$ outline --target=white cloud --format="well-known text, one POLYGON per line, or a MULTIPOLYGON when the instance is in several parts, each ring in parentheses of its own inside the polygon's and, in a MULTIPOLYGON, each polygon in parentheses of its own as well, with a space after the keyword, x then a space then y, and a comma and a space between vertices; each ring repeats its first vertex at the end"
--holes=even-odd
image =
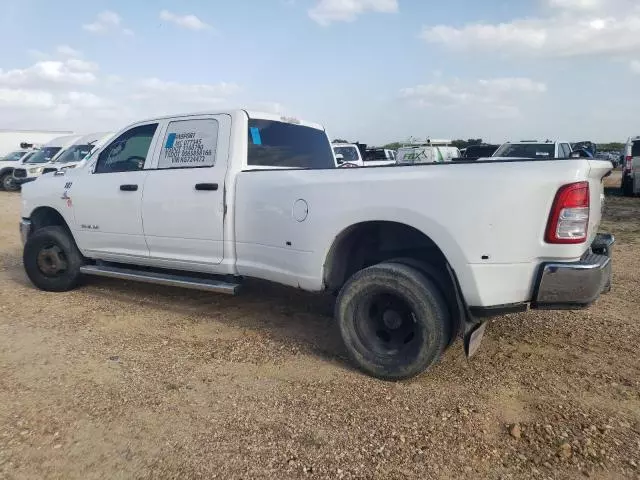
POLYGON ((113 74, 102 74, 97 63, 84 59, 69 57, 58 50, 57 55, 47 56, 50 60, 38 61, 27 67, 0 71, 0 118, 4 118, 4 125, 9 128, 50 128, 56 126, 80 131, 117 129, 133 121, 158 115, 205 110, 209 108, 221 109, 230 107, 230 101, 241 89, 237 84, 228 82, 208 83, 182 83, 155 78, 139 79, 126 78, 113 74))
POLYGON ((52 108, 55 104, 53 94, 49 92, 36 90, 14 89, 0 87, 0 112, 3 107, 35 108, 52 108))
POLYGON ((14 69, 6 71, 0 70, 0 85, 22 88, 36 88, 47 87, 51 88, 59 86, 74 85, 88 85, 93 83, 97 80, 95 74, 81 67, 93 66, 96 65, 75 59, 71 59, 66 61, 56 61, 50 60, 38 62, 28 68, 22 69, 14 69))
POLYGON ((201 20, 196 16, 192 14, 183 15, 179 15, 163 9, 160 13, 160 19, 166 21, 170 22, 180 27, 195 31, 206 30, 211 29, 211 26, 201 20))
POLYGON ((524 103, 532 96, 546 93, 547 89, 546 84, 527 78, 511 77, 504 78, 482 79, 471 82, 465 82, 455 79, 449 81, 445 83, 430 83, 402 89, 400 92, 400 96, 414 106, 450 109, 462 108, 466 111, 472 110, 489 118, 506 118, 520 115, 519 105, 524 103))
POLYGON ((381 13, 396 13, 399 9, 398 0, 318 0, 317 4, 308 11, 309 17, 322 26, 327 26, 334 22, 353 22, 359 15, 369 11, 381 13))
POLYGON ((122 26, 122 18, 116 12, 110 11, 104 11, 99 13, 95 21, 91 23, 82 25, 83 29, 92 33, 97 33, 118 32, 125 35, 133 35, 133 31, 122 26))
POLYGON ((63 56, 76 58, 82 56, 80 52, 67 45, 60 45, 56 47, 56 52, 61 55, 63 56))
POLYGON ((630 68, 632 72, 640 75, 640 61, 636 60, 634 60, 630 62, 630 68))
POLYGON ((478 23, 461 26, 438 25, 424 27, 420 36, 428 42, 455 49, 473 51, 482 50, 512 54, 532 54, 547 57, 563 57, 597 55, 623 55, 640 52, 640 6, 632 0, 552 0, 548 0, 549 7, 553 7, 550 16, 520 19, 498 24, 478 23))
POLYGON ((596 10, 602 8, 605 4, 605 0, 548 0, 549 7, 571 10, 596 10))

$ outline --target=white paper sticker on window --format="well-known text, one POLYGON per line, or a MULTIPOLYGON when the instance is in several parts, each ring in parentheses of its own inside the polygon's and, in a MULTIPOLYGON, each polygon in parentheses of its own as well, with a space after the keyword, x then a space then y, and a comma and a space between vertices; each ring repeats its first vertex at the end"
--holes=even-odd
POLYGON ((218 128, 218 121, 211 119, 203 119, 201 120, 190 120, 170 122, 162 147, 158 168, 167 168, 213 166, 215 162, 218 128))

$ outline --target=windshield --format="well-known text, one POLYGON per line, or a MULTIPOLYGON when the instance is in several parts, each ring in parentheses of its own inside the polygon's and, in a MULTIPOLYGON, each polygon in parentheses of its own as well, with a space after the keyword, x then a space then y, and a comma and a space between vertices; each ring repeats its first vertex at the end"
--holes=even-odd
POLYGON ((341 154, 343 155, 343 162, 359 161, 358 149, 355 147, 333 147, 334 151, 336 155, 341 154))
POLYGON ((0 157, 0 161, 17 161, 21 159, 25 154, 27 152, 23 151, 16 151, 8 154, 1 158, 0 157))
POLYGON ((49 162, 61 149, 61 147, 44 147, 38 151, 25 162, 26 163, 34 164, 45 163, 49 162))
POLYGON ((73 162, 78 162, 84 159, 93 149, 93 145, 76 145, 71 147, 66 150, 56 159, 55 163, 61 163, 61 164, 73 162))
POLYGON ((493 157, 499 157, 506 158, 510 157, 517 158, 526 158, 551 159, 555 157, 555 144, 551 143, 545 143, 543 144, 504 144, 496 151, 493 157))

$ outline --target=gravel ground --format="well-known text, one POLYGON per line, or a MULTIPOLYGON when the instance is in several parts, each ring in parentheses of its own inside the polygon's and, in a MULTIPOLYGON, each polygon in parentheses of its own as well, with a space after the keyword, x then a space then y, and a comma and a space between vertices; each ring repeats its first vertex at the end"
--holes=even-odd
POLYGON ((355 371, 347 362, 330 316, 332 307, 327 299, 262 284, 250 284, 241 296, 232 298, 191 291, 92 278, 82 289, 61 295, 35 291, 23 274, 17 225, 20 195, 0 192, 0 478, 118 479, 123 478, 344 478, 419 479, 438 478, 625 478, 640 479, 640 281, 640 198, 626 199, 612 193, 607 200, 605 227, 620 238, 615 252, 614 289, 589 310, 574 312, 530 312, 502 317, 491 323, 479 354, 470 362, 464 359, 459 341, 448 351, 440 365, 415 380, 386 384, 355 371))

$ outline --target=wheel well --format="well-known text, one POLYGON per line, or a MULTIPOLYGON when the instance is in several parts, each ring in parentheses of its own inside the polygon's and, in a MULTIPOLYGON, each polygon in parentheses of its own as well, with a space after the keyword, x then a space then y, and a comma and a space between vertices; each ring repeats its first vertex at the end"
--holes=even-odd
POLYGON ((30 219, 32 223, 32 232, 45 227, 54 226, 60 226, 65 228, 69 232, 71 232, 63 216, 56 210, 50 207, 39 207, 32 212, 30 219))
POLYGON ((353 274, 362 269, 384 261, 396 258, 410 258, 425 262, 437 267, 442 267, 446 272, 446 258, 440 249, 427 235, 412 227, 401 223, 385 221, 373 221, 356 224, 346 229, 336 238, 327 258, 324 268, 324 281, 327 288, 334 291, 338 290, 353 274))

